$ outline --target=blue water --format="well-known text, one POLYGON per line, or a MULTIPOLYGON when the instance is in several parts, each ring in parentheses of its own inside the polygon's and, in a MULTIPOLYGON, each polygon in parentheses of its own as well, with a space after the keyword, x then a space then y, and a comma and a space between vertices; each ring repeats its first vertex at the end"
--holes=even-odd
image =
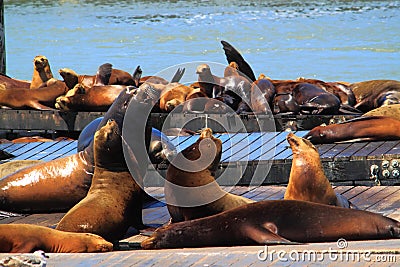
POLYGON ((400 79, 400 1, 235 1, 150 1, 82 1, 74 0, 44 1, 17 1, 5 0, 5 21, 7 64, 7 74, 16 78, 30 80, 32 75, 32 60, 37 54, 45 55, 49 60, 54 74, 58 79, 57 69, 67 67, 83 74, 94 74, 101 63, 110 62, 117 68, 132 72, 137 65, 141 65, 145 75, 151 75, 172 65, 194 61, 209 61, 227 63, 219 40, 226 40, 240 50, 257 75, 263 73, 275 79, 293 79, 300 76, 325 80, 342 80, 350 82, 373 79, 400 79))

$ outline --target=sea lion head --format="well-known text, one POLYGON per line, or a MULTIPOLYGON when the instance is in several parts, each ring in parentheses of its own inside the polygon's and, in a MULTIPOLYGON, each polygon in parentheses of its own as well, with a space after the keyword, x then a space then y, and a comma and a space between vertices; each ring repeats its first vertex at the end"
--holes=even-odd
POLYGON ((67 68, 63 68, 59 70, 59 73, 60 75, 63 79, 68 88, 71 89, 77 84, 78 84, 79 78, 78 74, 74 71, 71 69, 67 68))
POLYGON ((326 126, 324 126, 320 125, 320 126, 315 127, 308 132, 304 137, 304 138, 308 140, 314 144, 324 143, 329 137, 328 135, 332 135, 332 133, 330 133, 326 126))
POLYGON ((292 133, 289 133, 286 138, 293 152, 293 154, 299 154, 303 152, 309 153, 312 151, 318 153, 318 151, 316 147, 308 140, 304 138, 299 137, 292 133))
POLYGON ((49 64, 48 60, 45 56, 39 55, 37 57, 36 55, 33 61, 35 69, 39 71, 44 69, 49 66, 49 64))
POLYGON ((98 130, 96 132, 94 136, 94 151, 95 165, 101 167, 121 167, 125 168, 125 161, 122 146, 122 141, 121 132, 118 125, 116 121, 110 118, 105 125, 98 130))
POLYGON ((187 149, 184 150, 183 153, 186 158, 190 160, 197 160, 201 157, 202 159, 207 160, 213 159, 212 163, 207 168, 211 173, 214 176, 220 162, 222 153, 222 141, 219 139, 214 137, 211 128, 206 128, 201 131, 199 139, 192 145, 187 149))
POLYGON ((207 74, 211 73, 210 66, 206 64, 200 64, 196 69, 196 74, 200 74, 199 75, 203 74, 207 74))
POLYGON ((84 98, 81 98, 82 95, 86 94, 86 89, 84 85, 79 83, 75 85, 73 89, 68 90, 66 94, 57 98, 56 101, 55 106, 57 109, 64 110, 70 110, 70 105, 73 104, 71 103, 76 104, 74 100, 82 102, 81 105, 84 105, 84 98))

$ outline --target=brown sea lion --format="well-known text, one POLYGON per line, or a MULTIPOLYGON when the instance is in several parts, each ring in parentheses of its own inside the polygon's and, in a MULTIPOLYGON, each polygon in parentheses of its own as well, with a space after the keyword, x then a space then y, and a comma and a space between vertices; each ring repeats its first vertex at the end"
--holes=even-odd
MULTIPOLYGON (((63 78, 69 89, 72 89, 78 83, 82 84, 86 87, 92 87, 95 83, 96 75, 80 75, 71 69, 67 68, 59 69, 59 73, 63 78)), ((128 72, 121 70, 113 68, 107 85, 135 85, 132 76, 128 72)))
POLYGON ((353 92, 349 87, 349 85, 343 82, 327 82, 320 80, 300 77, 296 81, 303 83, 307 83, 315 85, 324 90, 334 95, 339 98, 342 104, 353 106, 357 103, 356 102, 355 96, 353 92))
POLYGON ((178 83, 169 83, 169 84, 165 86, 161 93, 161 98, 160 96, 159 104, 161 111, 166 112, 170 112, 175 108, 184 102, 185 102, 186 98, 194 89, 191 87, 178 83))
POLYGON ((283 199, 309 201, 324 204, 349 208, 351 203, 344 197, 335 193, 329 181, 325 175, 321 162, 319 153, 315 146, 311 142, 306 139, 298 137, 292 133, 289 133, 286 138, 293 152, 293 157, 291 170, 289 180, 285 194, 283 199))
POLYGON ((5 253, 31 253, 37 250, 42 250, 49 253, 62 253, 107 252, 113 250, 113 245, 97 235, 86 233, 72 233, 60 231, 42 226, 25 224, 2 224, 0 227, 0 252, 5 253))
POLYGON ((213 98, 220 96, 221 94, 224 90, 223 85, 225 84, 225 80, 224 77, 220 77, 213 74, 212 74, 210 66, 207 64, 201 64, 197 66, 196 70, 196 74, 198 74, 198 82, 194 84, 190 85, 193 87, 197 87, 201 89, 208 97, 213 98))
MULTIPOLYGON (((72 207, 85 197, 90 187, 92 176, 94 169, 93 142, 86 149, 78 153, 65 157, 42 163, 29 167, 23 169, 5 177, 0 180, 0 210, 31 213, 36 212, 66 211, 72 207)), ((99 126, 100 129, 109 119, 115 120, 121 128, 126 109, 137 89, 132 90, 126 90, 121 93, 107 112, 99 126)))
POLYGON ((362 115, 362 116, 366 117, 371 116, 382 116, 389 117, 395 119, 400 120, 400 104, 393 104, 391 105, 387 105, 379 107, 368 112, 362 115))
POLYGON ((136 181, 143 179, 140 177, 133 178, 125 162, 123 150, 121 133, 117 124, 114 120, 109 120, 106 125, 96 132, 94 138, 94 158, 95 168, 91 186, 86 197, 66 213, 55 229, 70 232, 87 232, 99 235, 109 241, 115 241, 122 238, 130 226, 137 228, 143 228, 142 215, 142 190, 136 181))
POLYGON ((172 160, 167 170, 166 182, 164 190, 168 209, 171 216, 171 222, 177 222, 199 218, 215 214, 249 203, 253 202, 252 200, 223 191, 215 180, 215 175, 221 158, 222 150, 222 143, 220 139, 213 137, 211 129, 207 128, 202 130, 199 139, 193 144, 178 154, 176 158, 172 160), (185 168, 190 169, 181 169, 181 164, 185 168))
POLYGON ((350 141, 377 141, 381 140, 385 141, 390 140, 396 140, 400 139, 400 121, 389 117, 381 116, 372 116, 368 117, 360 117, 340 123, 323 126, 317 126, 310 130, 304 137, 309 140, 314 144, 341 142, 350 141))
POLYGON ((194 247, 223 246, 289 244, 295 242, 305 243, 310 242, 331 242, 343 238, 347 240, 364 240, 400 238, 400 222, 384 216, 367 211, 350 209, 305 201, 289 200, 266 200, 249 204, 211 216, 194 220, 176 223, 161 227, 154 232, 152 236, 141 243, 142 248, 147 249, 194 247))
POLYGON ((68 91, 65 95, 61 96, 56 99, 55 107, 58 109, 68 111, 94 111, 103 112, 107 111, 114 101, 119 94, 127 88, 125 85, 110 85, 94 86, 90 88, 87 88, 81 84, 77 84, 74 88, 68 91))
POLYGON ((14 160, 12 161, 11 161, 0 164, 0 180, 2 176, 3 177, 4 177, 15 172, 24 168, 27 167, 43 162, 44 161, 38 160, 14 160))
POLYGON ((340 106, 340 100, 334 95, 324 90, 319 87, 309 83, 299 83, 294 87, 293 92, 293 97, 299 106, 300 108, 300 113, 305 114, 317 114, 321 115, 326 114, 338 114, 340 106))
POLYGON ((29 89, 30 85, 30 82, 12 78, 4 74, 0 73, 0 85, 4 86, 4 89, 11 89, 16 88, 29 89))
POLYGON ((30 136, 28 137, 20 137, 12 140, 12 143, 21 143, 38 142, 52 142, 55 140, 47 138, 46 138, 39 136, 30 136))
POLYGON ((395 104, 400 103, 400 81, 394 80, 371 80, 367 81, 357 82, 350 85, 350 89, 354 92, 356 99, 357 105, 356 103, 355 107, 363 112, 367 112, 371 110, 379 107, 386 104, 395 104))
POLYGON ((112 66, 110 63, 106 63, 99 66, 93 85, 90 87, 85 87, 84 84, 79 83, 75 85, 73 89, 69 90, 64 96, 61 96, 56 99, 55 108, 62 110, 85 111, 107 111, 116 98, 127 86, 123 85, 108 85, 112 71, 112 66))
POLYGON ((47 86, 47 82, 51 79, 55 80, 54 79, 50 66, 48 59, 45 56, 39 55, 34 58, 33 63, 34 66, 32 79, 30 85, 30 89, 35 89, 47 86))
POLYGON ((270 113, 272 104, 272 101, 275 94, 275 88, 271 81, 263 74, 260 74, 257 80, 253 82, 250 91, 251 91, 250 96, 251 110, 255 113, 261 113, 263 114, 270 113))
POLYGON ((60 81, 55 81, 50 85, 42 88, 34 89, 29 89, 15 88, 11 90, 2 90, 0 87, 0 106, 6 106, 15 109, 27 109, 49 110, 53 109, 56 98, 66 93, 68 89, 64 82, 60 81))
POLYGON ((233 76, 237 76, 241 75, 239 73, 239 67, 237 63, 233 61, 231 62, 230 62, 228 66, 225 68, 224 73, 224 77, 233 76))

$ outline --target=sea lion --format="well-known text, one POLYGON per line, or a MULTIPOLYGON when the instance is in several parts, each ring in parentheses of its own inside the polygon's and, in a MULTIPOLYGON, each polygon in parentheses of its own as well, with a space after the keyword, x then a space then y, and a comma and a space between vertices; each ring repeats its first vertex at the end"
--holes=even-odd
POLYGON ((270 113, 271 109, 272 101, 275 94, 275 88, 271 81, 263 74, 260 74, 257 80, 253 82, 250 91, 250 97, 251 109, 254 113, 258 113, 265 114, 270 113))
POLYGON ((24 168, 27 167, 43 162, 44 161, 38 160, 14 160, 12 161, 11 161, 0 164, 0 180, 2 176, 3 177, 4 177, 15 172, 24 168))
MULTIPOLYGON (((59 73, 70 90, 78 83, 82 84, 86 87, 92 87, 95 83, 96 75, 80 75, 71 69, 67 68, 59 69, 59 73)), ((132 76, 128 72, 121 70, 113 68, 107 85, 135 85, 132 76)))
POLYGON ((68 89, 64 82, 60 81, 55 81, 51 85, 41 88, 35 89, 31 89, 15 88, 11 90, 2 90, 0 87, 0 106, 6 106, 10 108, 17 109, 22 109, 26 108, 30 109, 47 110, 51 110, 53 109, 56 98, 66 93, 68 89))
POLYGON ((400 81, 394 80, 371 80, 353 83, 348 87, 355 93, 357 105, 353 106, 363 112, 367 112, 371 110, 379 107, 385 104, 395 104, 400 103, 400 81))
POLYGON ((400 120, 400 104, 391 104, 393 105, 388 105, 379 107, 368 112, 362 115, 362 116, 366 117, 371 116, 381 116, 390 117, 394 119, 400 120))
POLYGON ((45 56, 39 55, 34 58, 33 63, 34 66, 33 71, 33 76, 30 85, 30 89, 35 89, 47 86, 47 84, 50 79, 54 79, 50 66, 48 59, 45 56))
POLYGON ((314 144, 332 143, 336 142, 355 141, 377 141, 381 140, 385 141, 390 140, 396 140, 400 139, 400 121, 389 117, 381 116, 371 116, 369 117, 361 117, 335 124, 324 126, 317 126, 310 130, 304 137, 309 140, 314 144))
POLYGON ((202 131, 198 140, 193 144, 178 154, 171 162, 167 170, 166 181, 164 189, 168 210, 171 216, 171 222, 177 222, 199 218, 215 214, 249 203, 253 202, 252 200, 223 191, 215 180, 215 175, 221 158, 222 150, 222 143, 220 139, 213 137, 211 128, 205 128, 202 131), (181 163, 186 167, 190 168, 190 170, 180 168, 181 163), (208 166, 205 160, 210 162, 208 166))
POLYGON ((0 252, 5 253, 31 253, 37 250, 42 250, 49 253, 64 253, 105 252, 112 251, 113 247, 112 243, 108 242, 98 235, 87 233, 75 233, 65 232, 37 225, 21 224, 2 224, 0 227, 0 252))
POLYGON ((342 238, 346 240, 364 240, 400 238, 400 222, 384 216, 367 211, 350 209, 305 201, 291 200, 266 200, 241 206, 209 217, 171 224, 157 229, 152 236, 141 243, 142 248, 147 249, 218 246, 261 245, 304 243, 311 242, 332 242, 342 238))
POLYGON ((58 230, 72 232, 87 232, 97 234, 109 241, 115 241, 123 238, 130 225, 138 229, 143 228, 142 215, 142 190, 136 181, 142 181, 142 177, 137 177, 133 178, 125 162, 122 145, 122 137, 117 123, 113 120, 109 120, 106 125, 96 131, 94 138, 94 161, 95 167, 91 185, 89 190, 87 196, 66 213, 55 228, 58 230))
POLYGON ((159 102, 159 106, 162 112, 170 112, 184 102, 185 102, 186 98, 194 89, 191 87, 178 83, 168 83, 170 84, 166 85, 164 89, 162 90, 161 95, 159 102))
POLYGON ((55 106, 58 109, 68 111, 90 111, 105 112, 110 107, 117 97, 122 91, 126 89, 126 85, 110 85, 94 86, 91 88, 87 88, 82 84, 77 84, 74 88, 70 90, 64 95, 57 98, 55 106))
POLYGON ((30 82, 28 81, 21 80, 12 78, 4 74, 0 73, 0 85, 4 86, 4 89, 9 89, 18 88, 29 89, 30 85, 30 82))
POLYGON ((293 92, 293 97, 299 106, 300 108, 300 113, 305 114, 317 114, 321 115, 326 114, 332 115, 333 114, 338 114, 340 106, 340 100, 334 95, 324 90, 319 87, 309 83, 299 83, 294 87, 293 92))
POLYGON ((109 108, 116 98, 126 87, 125 85, 106 85, 109 83, 113 68, 111 63, 106 63, 99 66, 97 73, 92 86, 88 87, 81 83, 76 84, 73 89, 69 90, 65 95, 57 98, 55 106, 57 109, 79 111, 105 111, 109 108))
POLYGON ((292 133, 289 133, 286 138, 293 152, 293 158, 289 180, 285 194, 283 199, 309 201, 324 204, 350 208, 350 203, 346 198, 339 194, 337 195, 334 191, 329 181, 325 175, 321 162, 319 153, 315 146, 311 142, 306 139, 298 137, 292 133))
MULTIPOLYGON (((90 187, 94 167, 93 144, 90 144, 85 150, 69 156, 38 164, 23 169, 5 177, 0 180, 0 210, 31 213, 36 212, 66 211, 72 207, 85 197, 90 187)), ((137 90, 133 88, 128 88, 120 94, 104 116, 103 120, 98 127, 102 127, 110 119, 115 120, 121 128, 128 105, 137 90)))
POLYGON ((356 101, 354 93, 349 87, 349 84, 342 82, 327 82, 320 80, 300 77, 296 81, 303 83, 307 83, 312 84, 338 97, 342 104, 353 106, 356 104, 356 101))

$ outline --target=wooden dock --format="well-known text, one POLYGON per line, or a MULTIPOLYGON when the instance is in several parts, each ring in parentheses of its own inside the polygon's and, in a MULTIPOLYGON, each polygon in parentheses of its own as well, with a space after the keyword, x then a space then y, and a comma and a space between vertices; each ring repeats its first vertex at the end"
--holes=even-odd
MULTIPOLYGON (((90 254, 79 253, 73 254, 49 253, 48 266, 167 266, 265 266, 270 265, 283 266, 320 266, 335 265, 341 263, 347 266, 397 266, 400 261, 400 239, 365 241, 347 241, 347 247, 340 249, 336 242, 306 244, 295 246, 249 246, 194 248, 155 250, 146 251, 138 249, 138 236, 129 236, 119 242, 121 250, 108 253, 90 254), (259 252, 266 250, 270 253, 268 258, 263 261, 258 258, 259 255, 266 256, 259 252), (344 258, 350 253, 361 258, 344 258), (315 254, 314 258, 307 258, 311 251, 315 254), (327 253, 329 249, 336 252, 331 255, 327 253), (279 250, 281 258, 276 257, 279 250), (302 256, 307 256, 303 261, 302 256)), ((342 194, 361 209, 383 214, 400 221, 400 186, 335 186, 335 191, 342 194)), ((285 191, 285 186, 268 186, 254 187, 236 186, 230 189, 232 193, 244 196, 258 201, 268 199, 282 199, 285 191)), ((56 224, 62 217, 64 213, 23 215, 4 213, 0 213, 0 223, 25 223, 49 226, 56 224)), ((157 203, 143 209, 143 219, 146 224, 163 224, 169 221, 169 215, 165 204, 157 203)), ((160 187, 146 188, 149 193, 162 199, 164 189, 160 187)), ((0 254, 0 258, 5 256, 10 254, 0 254)))
MULTIPOLYGON (((339 262, 348 266, 397 266, 400 261, 400 239, 370 241, 348 241, 345 248, 338 248, 337 242, 304 244, 296 246, 248 246, 172 249, 144 251, 138 248, 138 243, 146 237, 138 235, 131 229, 127 234, 126 238, 120 241, 118 251, 108 253, 70 254, 51 253, 46 266, 227 266, 316 266, 337 265, 339 262), (269 254, 267 259, 263 260, 265 248, 269 254), (333 255, 325 252, 334 251, 333 255), (346 258, 349 253, 354 256, 346 258)), ((398 174, 400 158, 400 141, 382 141, 317 145, 326 175, 334 186, 335 191, 342 194, 361 209, 379 213, 400 221, 400 179, 398 174)), ((258 132, 215 133, 223 142, 223 151, 219 174, 230 173, 218 181, 226 191, 247 197, 257 201, 269 199, 282 199, 291 167, 292 154, 286 139, 287 131, 258 132), (229 177, 242 177, 238 181, 229 177), (259 177, 254 177, 258 170, 259 177)), ((59 141, 57 142, 40 142, 16 144, 8 143, 0 145, 1 150, 13 155, 14 157, 0 161, 0 163, 21 159, 36 159, 48 161, 76 153, 77 141, 59 141)), ((47 226, 53 226, 63 217, 64 213, 41 214, 18 214, 0 211, 0 223, 26 223, 47 226)), ((144 223, 151 225, 163 225, 170 219, 166 206, 163 202, 149 204, 143 210, 144 223)), ((150 172, 146 179, 146 191, 162 201, 164 196, 162 180, 153 177, 154 171, 159 171, 163 176, 168 165, 161 164, 149 167, 150 172)), ((185 148, 197 140, 198 136, 190 137, 170 137, 171 142, 176 146, 178 151, 185 148)), ((302 136, 308 131, 296 131, 295 135, 302 136)), ((0 253, 0 258, 10 255, 0 253)))

